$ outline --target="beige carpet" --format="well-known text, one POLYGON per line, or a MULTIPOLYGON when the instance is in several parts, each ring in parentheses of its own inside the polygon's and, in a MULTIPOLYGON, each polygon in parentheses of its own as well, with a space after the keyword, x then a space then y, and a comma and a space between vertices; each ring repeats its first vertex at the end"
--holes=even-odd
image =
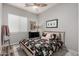
MULTIPOLYGON (((11 53, 8 54, 4 54, 3 55, 1 54, 1 56, 27 56, 27 54, 20 47, 19 45, 14 45, 14 46, 11 46, 11 49, 9 50, 7 46, 5 50, 7 50, 10 51, 11 53)), ((73 51, 69 51, 65 49, 61 50, 59 52, 53 54, 53 56, 78 56, 76 54, 74 55, 74 53, 72 53, 73 51)), ((3 50, 3 52, 8 52, 3 50)), ((2 52, 1 53, 2 53, 2 52)))

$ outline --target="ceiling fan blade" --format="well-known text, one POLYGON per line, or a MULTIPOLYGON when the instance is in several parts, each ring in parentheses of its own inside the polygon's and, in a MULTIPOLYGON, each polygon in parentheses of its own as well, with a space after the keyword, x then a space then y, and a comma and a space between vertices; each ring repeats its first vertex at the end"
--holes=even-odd
POLYGON ((44 3, 28 3, 30 4, 25 4, 25 7, 36 6, 40 7, 44 7, 48 5, 44 3))
POLYGON ((34 5, 33 4, 25 4, 25 7, 29 7, 34 5))
POLYGON ((43 3, 35 3, 33 4, 39 7, 43 7, 47 6, 47 4, 43 3))

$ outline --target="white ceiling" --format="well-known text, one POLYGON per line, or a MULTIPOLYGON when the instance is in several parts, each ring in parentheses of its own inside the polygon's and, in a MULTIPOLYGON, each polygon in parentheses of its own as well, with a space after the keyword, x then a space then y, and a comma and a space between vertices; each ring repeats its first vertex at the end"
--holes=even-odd
POLYGON ((23 6, 26 4, 24 3, 8 3, 11 5, 25 10, 33 13, 37 14, 41 13, 45 11, 51 7, 57 4, 55 3, 47 3, 47 6, 45 7, 41 7, 37 9, 35 9, 32 7, 27 7, 23 6))

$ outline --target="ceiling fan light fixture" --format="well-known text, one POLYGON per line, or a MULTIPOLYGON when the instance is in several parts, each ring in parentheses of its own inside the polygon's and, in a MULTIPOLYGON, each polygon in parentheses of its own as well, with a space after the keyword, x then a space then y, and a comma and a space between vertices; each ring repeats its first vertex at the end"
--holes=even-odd
POLYGON ((25 7, 29 7, 33 9, 35 11, 39 11, 39 9, 47 6, 47 4, 45 3, 27 3, 26 2, 25 7))
POLYGON ((30 7, 34 6, 41 7, 46 7, 48 5, 45 3, 28 3, 30 4, 26 3, 25 6, 26 7, 30 7))
POLYGON ((39 7, 37 6, 32 6, 33 10, 35 11, 39 11, 39 7))
POLYGON ((33 9, 38 9, 38 6, 33 6, 32 5, 33 9))

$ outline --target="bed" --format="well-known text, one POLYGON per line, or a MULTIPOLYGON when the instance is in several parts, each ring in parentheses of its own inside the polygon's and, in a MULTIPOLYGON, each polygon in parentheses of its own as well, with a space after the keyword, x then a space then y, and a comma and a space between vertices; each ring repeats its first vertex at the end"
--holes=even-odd
POLYGON ((41 37, 42 38, 36 38, 28 39, 24 39, 19 42, 21 49, 23 49, 27 55, 32 56, 52 56, 53 54, 54 53, 61 49, 65 46, 65 32, 55 31, 44 31, 41 37))

